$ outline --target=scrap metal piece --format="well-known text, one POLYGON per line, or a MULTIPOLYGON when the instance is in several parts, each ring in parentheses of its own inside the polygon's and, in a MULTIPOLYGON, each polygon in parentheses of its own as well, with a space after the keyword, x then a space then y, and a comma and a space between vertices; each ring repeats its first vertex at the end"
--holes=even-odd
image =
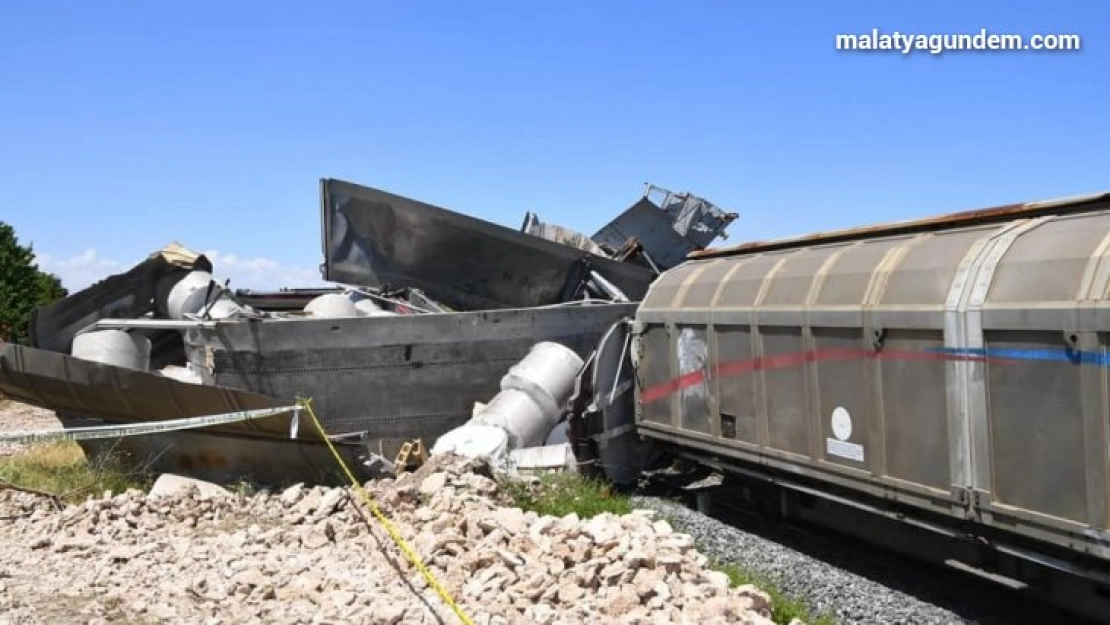
MULTIPOLYGON (((212 271, 211 263, 205 256, 191 251, 177 243, 171 243, 125 273, 111 276, 77 293, 45 307, 37 308, 32 315, 30 330, 33 347, 69 354, 74 336, 80 331, 101 318, 138 318, 154 311, 159 289, 171 284, 175 277, 183 276, 193 270, 212 271)), ((157 337, 151 339, 157 344, 157 337)))
POLYGON ((322 268, 323 277, 330 281, 367 286, 401 285, 421 289, 431 298, 459 310, 522 308, 560 303, 568 273, 580 259, 585 258, 633 301, 642 299, 655 275, 644 267, 623 263, 404 197, 346 182, 325 179, 321 183, 324 261, 322 268))
POLYGON ((582 391, 577 404, 577 412, 584 424, 571 440, 577 440, 581 459, 592 457, 598 461, 598 467, 611 480, 619 484, 630 485, 635 483, 640 473, 657 455, 657 451, 640 439, 636 431, 636 408, 631 391, 636 373, 631 361, 631 323, 627 318, 616 322, 608 329, 599 342, 591 366, 584 369, 580 383, 582 391))
POLYGON ((422 312, 432 312, 436 313, 451 312, 449 308, 436 301, 429 297, 420 290, 413 288, 409 288, 405 290, 405 299, 411 305, 410 307, 422 312))
POLYGON ((725 212, 707 200, 689 193, 675 193, 648 183, 644 197, 597 232, 591 239, 605 248, 621 251, 630 239, 636 240, 658 269, 666 270, 683 262, 689 253, 703 249, 719 236, 724 237, 726 228, 739 216, 735 213, 725 212), (653 194, 662 196, 657 205, 651 198, 653 194))
MULTIPOLYGON (((53 352, 11 344, 0 344, 0 392, 13 399, 57 411, 64 427, 150 422, 285 406, 290 401, 222 387, 185 383, 164 376, 92 362, 53 352)), ((275 483, 290 479, 315 480, 335 463, 329 451, 310 428, 304 428, 295 439, 290 439, 289 418, 273 418, 216 425, 200 429, 157 433, 119 439, 80 441, 81 448, 91 457, 107 452, 122 453, 137 465, 158 471, 178 472, 213 480, 231 480, 247 475, 262 482, 275 483)), ((337 443, 340 454, 353 459, 366 454, 365 445, 337 443)))
POLYGON ((703 477, 681 487, 683 490, 690 491, 704 490, 721 486, 724 482, 724 476, 716 470, 703 477))
POLYGON ((591 284, 595 285, 598 289, 607 295, 612 300, 618 302, 629 302, 628 297, 618 288, 595 271, 590 270, 589 274, 591 279, 591 284))
POLYGON ((609 256, 601 247, 587 236, 579 232, 558 225, 542 222, 535 213, 528 211, 520 231, 527 234, 586 251, 596 255, 605 257, 609 256))
MULTIPOLYGON (((149 421, 181 419, 199 416, 285 406, 289 401, 250 392, 181 382, 161 375, 89 361, 44 350, 11 344, 0 344, 0 392, 15 400, 50 409, 121 423, 140 423, 149 421)), ((289 426, 284 418, 223 424, 209 429, 288 438, 289 426)), ((301 437, 315 438, 311 432, 302 432, 301 437)))
POLYGON ((570 443, 557 444, 522 448, 511 450, 509 454, 508 466, 515 472, 527 475, 536 475, 546 473, 577 472, 577 463, 570 443))

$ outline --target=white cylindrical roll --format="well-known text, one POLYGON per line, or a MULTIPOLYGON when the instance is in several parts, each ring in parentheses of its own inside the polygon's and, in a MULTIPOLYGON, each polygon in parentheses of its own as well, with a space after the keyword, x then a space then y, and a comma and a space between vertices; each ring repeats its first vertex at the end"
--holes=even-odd
POLYGON ((149 371, 151 343, 147 337, 118 330, 103 330, 79 334, 74 339, 71 353, 75 358, 142 371, 149 371))
POLYGON ((355 305, 347 296, 339 293, 328 293, 317 297, 310 301, 303 311, 315 317, 328 318, 357 317, 359 315, 355 305))
POLYGON ((468 423, 446 433, 438 439, 430 451, 431 455, 450 453, 472 458, 483 457, 489 459, 497 459, 506 454, 508 449, 508 435, 502 428, 491 426, 468 423))
POLYGON ((511 368, 501 381, 502 390, 514 389, 528 393, 544 410, 548 415, 560 413, 564 404, 568 401, 573 390, 578 373, 583 365, 582 359, 570 349, 560 344, 552 342, 542 342, 533 346, 528 355, 522 360, 511 368))
POLYGON ((213 280, 210 273, 202 271, 193 271, 186 275, 174 284, 170 290, 167 298, 166 309, 168 316, 175 319, 184 319, 186 315, 197 314, 203 311, 207 305, 220 296, 222 290, 213 280))
POLYGON ((188 275, 188 272, 180 271, 176 271, 170 274, 162 276, 157 283, 155 290, 155 307, 157 314, 161 317, 170 317, 169 308, 168 306, 170 294, 175 286, 188 275))
POLYGON ((508 432, 510 448, 530 447, 543 444, 546 437, 559 417, 558 413, 552 414, 547 411, 526 392, 515 389, 502 390, 471 422, 475 424, 496 426, 508 432))
MULTIPOLYGON (((486 427, 503 432, 506 436, 509 450, 541 446, 549 439, 558 440, 566 434, 552 433, 562 414, 562 406, 569 400, 577 375, 583 364, 582 360, 571 350, 557 343, 545 342, 535 345, 527 356, 513 367, 501 382, 502 391, 485 406, 477 407, 473 417, 460 430, 475 427, 486 427)), ((449 438, 442 447, 438 441, 435 449, 442 449, 454 443, 449 438)), ((486 434, 488 438, 496 434, 486 434)))

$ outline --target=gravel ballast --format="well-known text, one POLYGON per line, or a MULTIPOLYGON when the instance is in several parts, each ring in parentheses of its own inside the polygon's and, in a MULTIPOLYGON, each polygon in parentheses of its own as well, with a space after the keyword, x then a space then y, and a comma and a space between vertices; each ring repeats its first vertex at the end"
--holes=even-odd
MULTIPOLYGON (((457 621, 376 524, 369 524, 349 489, 300 487, 246 497, 209 485, 166 479, 149 495, 133 491, 60 508, 47 498, 0 488, 0 623, 111 622, 289 622, 448 623, 457 621)), ((584 520, 541 516, 505 506, 496 482, 466 466, 436 461, 401 479, 368 483, 369 489, 440 578, 478 623, 770 623, 769 597, 753 586, 727 589, 727 577, 708 568, 708 560, 733 564, 809 605, 813 615, 829 614, 839 623, 905 623, 1028 622, 1024 620, 969 618, 970 612, 910 585, 891 583, 887 576, 836 564, 804 546, 796 548, 716 520, 674 502, 652 497, 634 497, 635 506, 652 512, 584 520)), ((52 413, 9 402, 0 407, 0 431, 57 427, 52 413)), ((21 449, 0 449, 0 455, 21 449)))
MULTIPOLYGON (((457 618, 360 504, 351 489, 295 486, 281 492, 244 495, 178 476, 163 475, 149 494, 134 490, 66 506, 37 494, 0 487, 0 623, 125 622, 206 623, 457 623, 457 618)), ((584 521, 572 513, 563 517, 543 516, 504 505, 486 464, 437 456, 415 473, 367 483, 367 489, 413 548, 476 624, 621 622, 771 625, 771 598, 754 586, 730 587, 728 576, 710 569, 689 535, 678 533, 648 510, 621 516, 604 513, 584 521)))
POLYGON ((948 610, 824 562, 786 546, 726 524, 671 501, 650 497, 635 497, 635 506, 657 511, 660 515, 671 520, 677 530, 691 535, 706 555, 719 561, 736 565, 741 569, 771 581, 786 594, 806 602, 815 614, 830 613, 840 624, 943 624, 968 622, 964 618, 948 610))

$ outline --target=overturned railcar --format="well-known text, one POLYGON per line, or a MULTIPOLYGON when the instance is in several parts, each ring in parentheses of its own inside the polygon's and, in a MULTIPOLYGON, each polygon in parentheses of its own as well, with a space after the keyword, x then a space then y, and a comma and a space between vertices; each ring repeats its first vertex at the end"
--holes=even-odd
POLYGON ((635 372, 634 429, 641 437, 679 454, 764 477, 778 484, 880 510, 949 532, 982 537, 1006 552, 1105 581, 1110 567, 1110 353, 1110 194, 970 212, 931 219, 698 253, 654 282, 634 319, 630 353, 635 372))

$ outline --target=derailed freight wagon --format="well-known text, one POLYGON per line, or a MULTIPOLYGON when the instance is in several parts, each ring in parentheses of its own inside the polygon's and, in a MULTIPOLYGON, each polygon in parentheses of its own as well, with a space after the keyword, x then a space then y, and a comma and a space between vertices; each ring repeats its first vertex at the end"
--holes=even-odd
MULTIPOLYGON (((615 405, 606 394, 620 387, 618 357, 593 375, 605 422, 592 422, 603 464, 626 481, 644 456, 639 441, 628 442, 629 427, 646 442, 689 459, 775 485, 776 506, 798 517, 834 516, 820 504, 835 501, 965 541, 949 563, 1005 573, 1015 585, 1047 586, 1042 566, 1081 576, 1083 590, 1105 590, 1110 570, 1110 360, 1110 195, 1101 195, 991 209, 936 218, 697 253, 653 283, 632 324, 627 367, 635 369, 634 404, 615 405)), ((1110 616, 1110 599, 1088 594, 1080 608, 1103 619, 1110 616)), ((877 534, 871 525, 857 519, 840 526, 877 534)), ((616 353, 622 342, 610 340, 600 352, 616 353)))
MULTIPOLYGON (((349 460, 367 460, 370 455, 393 457, 407 442, 422 438, 427 444, 471 418, 476 403, 495 397, 506 369, 526 356, 535 343, 554 342, 585 358, 610 324, 631 314, 661 265, 711 241, 736 217, 691 194, 668 194, 660 206, 642 198, 601 231, 596 254, 390 193, 337 180, 321 180, 322 277, 340 283, 331 288, 233 292, 213 280, 210 260, 174 243, 124 273, 107 278, 34 314, 31 346, 0 344, 0 390, 14 398, 56 410, 66 427, 95 423, 130 424, 291 405, 300 396, 312 397, 326 429, 349 460), (606 242, 622 242, 622 250, 605 249, 606 242)), ((120 447, 150 467, 222 480, 249 477, 268 482, 315 478, 334 465, 316 431, 290 416, 82 443, 89 452, 120 447)))

